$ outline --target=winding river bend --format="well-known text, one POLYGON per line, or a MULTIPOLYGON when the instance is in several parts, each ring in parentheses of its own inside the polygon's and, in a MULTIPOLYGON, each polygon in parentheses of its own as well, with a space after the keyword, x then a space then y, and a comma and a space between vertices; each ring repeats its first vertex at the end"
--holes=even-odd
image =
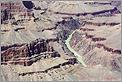
POLYGON ((72 36, 76 31, 76 30, 72 32, 69 36, 67 40, 65 40, 65 43, 67 47, 75 56, 80 63, 85 67, 87 67, 87 66, 83 60, 82 61, 82 56, 79 55, 70 45, 70 43, 69 43, 72 37, 72 36))

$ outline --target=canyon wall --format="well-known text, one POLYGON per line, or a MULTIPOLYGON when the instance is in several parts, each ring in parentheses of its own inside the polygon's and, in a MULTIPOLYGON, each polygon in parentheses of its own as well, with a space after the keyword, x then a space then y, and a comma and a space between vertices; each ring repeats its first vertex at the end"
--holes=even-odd
POLYGON ((18 45, 17 44, 9 46, 2 46, 1 60, 1 64, 8 64, 6 63, 17 64, 23 65, 27 66, 25 65, 30 65, 37 60, 41 58, 39 57, 44 58, 48 57, 46 56, 55 57, 60 57, 60 54, 54 50, 52 46, 49 45, 49 42, 58 40, 56 39, 48 39, 46 40, 42 39, 38 39, 34 41, 33 40, 30 44, 26 44, 18 45), (32 57, 36 55, 38 57, 32 57), (34 58, 36 59, 33 59, 34 58))
MULTIPOLYGON (((89 28, 90 29, 86 28, 82 28, 80 29, 80 33, 78 32, 75 33, 71 41, 71 43, 72 47, 82 55, 84 60, 87 65, 93 66, 101 64, 102 65, 109 68, 109 69, 114 70, 120 71, 121 65, 121 49, 117 49, 116 47, 112 47, 108 45, 107 46, 104 42, 109 38, 105 36, 97 37, 95 36, 97 35, 90 33, 92 34, 87 34, 91 31, 93 31, 95 34, 95 30, 97 30, 99 29, 94 28, 94 30, 89 28)), ((114 39, 116 39, 115 36, 114 39)), ((100 26, 99 28, 101 28, 100 26)), ((120 28, 119 29, 120 31, 120 28)))

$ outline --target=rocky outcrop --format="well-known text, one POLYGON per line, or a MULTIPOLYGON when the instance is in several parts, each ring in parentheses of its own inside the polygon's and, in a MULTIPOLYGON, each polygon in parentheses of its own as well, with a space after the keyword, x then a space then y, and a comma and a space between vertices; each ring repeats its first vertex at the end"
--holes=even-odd
MULTIPOLYGON (((2 60, 1 64, 7 65, 8 64, 12 64, 17 65, 17 64, 26 66, 30 66, 31 65, 35 62, 41 59, 41 60, 45 59, 52 58, 60 57, 60 54, 58 52, 54 51, 55 52, 46 52, 38 54, 33 55, 35 56, 29 57, 25 57, 13 58, 12 60, 12 57, 10 61, 10 58, 8 61, 4 60, 2 60)), ((7 60, 7 57, 6 58, 7 60)))
MULTIPOLYGON (((99 41, 103 41, 106 40, 106 38, 102 38, 102 37, 95 37, 94 35, 91 35, 86 33, 84 34, 86 39, 91 39, 91 41, 93 41, 93 42, 99 42, 99 41)), ((91 31, 91 30, 85 29, 85 30, 84 29, 82 31, 86 31, 86 30, 91 31)), ((93 30, 92 30, 93 31, 93 30)))
POLYGON ((104 10, 96 12, 82 13, 69 13, 55 12, 55 14, 69 15, 81 16, 85 16, 91 14, 89 15, 98 16, 110 16, 114 13, 115 14, 121 13, 115 6, 115 8, 108 10, 104 10))
POLYGON ((106 10, 101 11, 97 12, 93 12, 92 15, 103 15, 101 14, 105 15, 107 13, 109 15, 114 14, 112 13, 116 14, 114 13, 118 14, 116 13, 121 13, 115 6, 114 9, 106 10))
POLYGON ((24 45, 25 44, 13 44, 15 45, 11 45, 1 46, 1 51, 3 51, 13 47, 20 47, 24 45))
POLYGON ((119 50, 113 49, 108 47, 103 44, 98 44, 100 43, 96 44, 97 49, 98 48, 102 48, 106 51, 111 52, 114 54, 121 54, 121 50, 119 50))
POLYGON ((73 65, 78 63, 76 59, 74 58, 70 58, 72 59, 68 59, 68 61, 57 65, 47 69, 43 71, 31 72, 24 73, 20 73, 19 76, 23 76, 32 74, 37 73, 46 73, 55 69, 57 69, 63 67, 67 65, 71 65, 69 64, 73 65))
POLYGON ((60 54, 53 49, 54 48, 50 46, 49 43, 49 42, 53 41, 51 42, 58 40, 56 39, 48 39, 46 40, 42 39, 38 39, 34 41, 33 40, 30 44, 26 44, 18 45, 17 44, 8 46, 2 46, 1 61, 2 63, 0 64, 8 64, 6 63, 15 64, 26 65, 30 65, 34 62, 39 59, 44 58, 44 59, 48 57, 45 55, 47 55, 54 58, 56 57, 60 57, 60 54), (38 55, 34 58, 36 59, 33 59, 35 55, 38 55), (44 54, 45 56, 42 55, 44 54), (46 52, 48 53, 45 53, 46 52))
POLYGON ((80 28, 80 30, 85 31, 94 31, 94 29, 84 28, 80 28))
POLYGON ((80 20, 75 19, 71 17, 67 18, 69 19, 65 19, 61 21, 57 22, 57 31, 58 29, 57 38, 58 36, 59 40, 63 41, 66 40, 69 35, 72 31, 77 29, 81 27, 79 26, 81 25, 79 21, 80 20))
POLYGON ((23 47, 15 48, 17 47, 10 48, 4 51, 2 51, 1 55, 1 59, 2 63, 4 60, 5 62, 11 60, 12 60, 12 58, 25 57, 27 57, 27 51, 28 51, 26 46, 21 46, 23 47))
POLYGON ((96 23, 92 22, 84 21, 86 25, 90 25, 101 26, 105 25, 106 26, 113 26, 121 24, 119 23, 113 23, 115 22, 111 23, 96 23))

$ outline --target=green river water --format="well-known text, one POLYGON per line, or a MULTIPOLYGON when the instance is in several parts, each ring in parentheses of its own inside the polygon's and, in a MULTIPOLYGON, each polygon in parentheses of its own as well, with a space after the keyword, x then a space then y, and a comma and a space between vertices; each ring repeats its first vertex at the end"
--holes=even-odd
POLYGON ((81 56, 70 46, 70 43, 69 43, 72 37, 72 36, 75 32, 74 30, 69 36, 67 40, 65 40, 65 43, 68 49, 73 53, 74 53, 75 56, 80 63, 85 67, 87 67, 87 66, 84 61, 83 61, 81 56))

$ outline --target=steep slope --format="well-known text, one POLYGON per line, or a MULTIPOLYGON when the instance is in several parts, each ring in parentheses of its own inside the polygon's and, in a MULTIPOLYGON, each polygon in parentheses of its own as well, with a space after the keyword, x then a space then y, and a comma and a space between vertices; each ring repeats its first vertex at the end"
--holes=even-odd
MULTIPOLYGON (((120 43, 121 45, 121 38, 120 40, 121 36, 121 24, 113 26, 101 26, 87 25, 87 24, 83 27, 81 27, 79 31, 75 33, 71 41, 71 44, 73 48, 79 52, 83 57, 85 62, 90 65, 92 66, 101 64, 102 65, 107 67, 111 69, 112 70, 116 70, 120 71, 121 61, 120 62, 121 56, 121 48, 120 43), (87 30, 89 29, 94 29, 92 30, 87 30)), ((117 14, 118 18, 119 20, 119 17, 117 14)))

